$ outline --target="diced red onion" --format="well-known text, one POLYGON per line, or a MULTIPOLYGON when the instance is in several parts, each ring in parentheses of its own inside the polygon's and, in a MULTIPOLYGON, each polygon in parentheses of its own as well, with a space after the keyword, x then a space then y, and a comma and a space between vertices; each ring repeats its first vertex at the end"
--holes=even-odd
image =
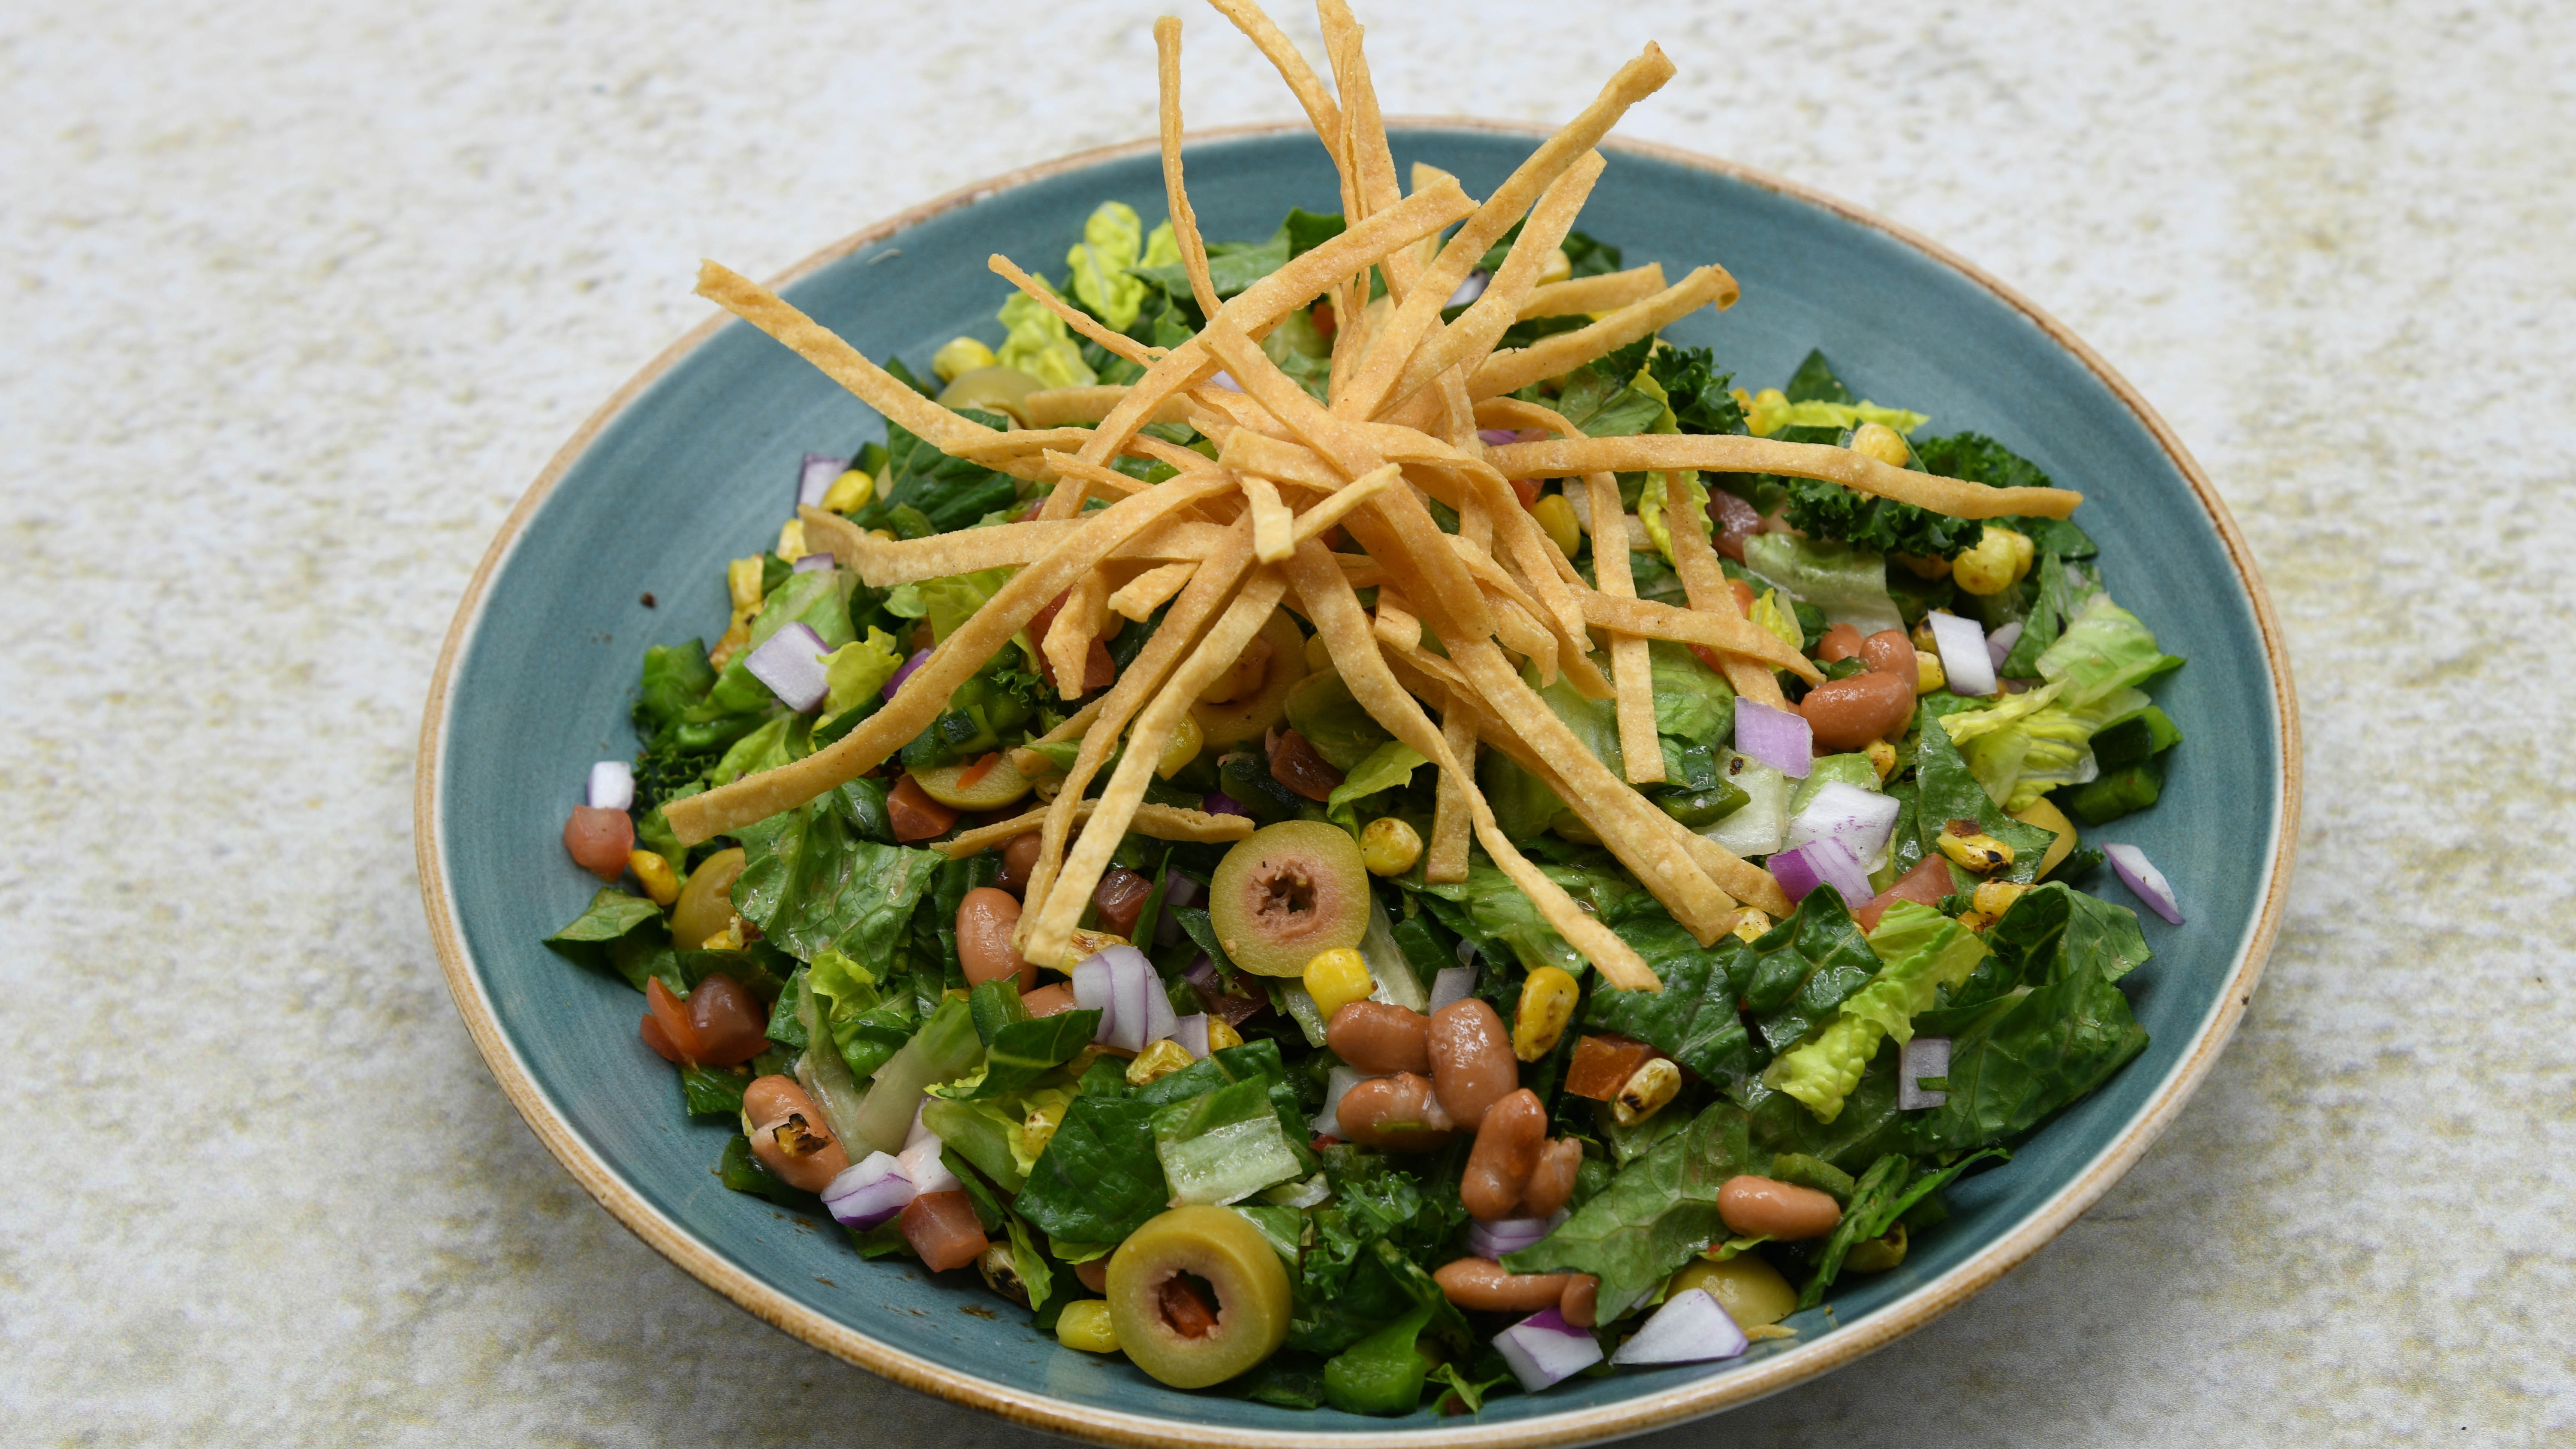
POLYGON ((1225 371, 1220 370, 1214 374, 1210 380, 1216 386, 1222 389, 1240 393, 1244 391, 1240 384, 1225 371))
POLYGON ((1479 437, 1484 443, 1491 446, 1499 446, 1508 445, 1519 441, 1519 431, 1512 429, 1479 429, 1479 437))
POLYGON ((1250 812, 1231 797, 1220 792, 1209 792, 1202 798, 1201 812, 1211 815, 1235 815, 1250 818, 1250 812))
POLYGON ((1490 1222, 1471 1220, 1467 1232, 1468 1247, 1475 1256, 1497 1261, 1505 1254, 1534 1246, 1545 1239, 1568 1215, 1564 1210, 1548 1216, 1506 1219, 1490 1222))
POLYGON ((1490 273, 1480 269, 1470 272, 1444 305, 1444 309, 1466 306, 1476 301, 1485 291, 1491 280, 1490 273))
POLYGON ((923 1194, 961 1190, 962 1184, 943 1162, 941 1155, 944 1144, 935 1136, 926 1135, 922 1141, 909 1145, 897 1156, 905 1175, 912 1183, 916 1192, 923 1194))
POLYGON ((620 760, 604 760, 595 763, 590 769, 586 786, 586 802, 591 809, 627 810, 632 806, 635 788, 631 763, 620 760))
POLYGON ((1993 695, 1997 689, 1995 666, 1989 654, 1983 629, 1974 621, 1943 611, 1934 611, 1925 616, 1935 638, 1949 690, 1962 696, 1981 697, 1993 695))
POLYGON ((1614 1365, 1657 1365, 1704 1362, 1735 1358, 1749 1349, 1749 1338, 1706 1289, 1693 1288, 1672 1295, 1610 1359, 1614 1365))
POLYGON ((1103 1012, 1095 1042, 1126 1051, 1141 1051, 1147 1043, 1171 1032, 1177 1020, 1148 959, 1134 946, 1109 946, 1076 966, 1071 978, 1078 1008, 1103 1012), (1152 1004, 1162 997, 1159 1021, 1152 1004))
POLYGON ((2102 847, 2111 861, 2118 876, 2140 899, 2170 924, 2179 925, 2185 923, 2177 899, 2168 881, 2136 846, 2124 844, 2106 844, 2102 847))
POLYGON ((1493 1342, 1527 1393, 1537 1393, 1601 1361, 1603 1354, 1592 1333, 1569 1326, 1555 1307, 1546 1308, 1497 1335, 1493 1342))
POLYGON ((902 665, 895 672, 881 690, 881 697, 888 701, 893 700, 905 681, 931 657, 933 650, 925 648, 917 651, 902 665))
POLYGON ((806 453, 801 466, 798 499, 799 506, 820 507, 831 486, 848 468, 847 460, 837 456, 806 453))
POLYGON ((1812 730, 1803 715, 1747 699, 1738 699, 1735 716, 1736 750, 1747 756, 1778 769, 1793 779, 1805 779, 1812 770, 1812 730))
POLYGON ((1784 845, 1792 850, 1819 839, 1832 839, 1841 843, 1857 861, 1866 862, 1883 850, 1903 809, 1899 800, 1883 794, 1838 781, 1820 785, 1805 807, 1791 820, 1784 845))
POLYGON ((835 565, 835 556, 827 552, 806 554, 797 559, 792 566, 792 573, 805 573, 830 570, 835 565))
POLYGON ((1428 1011, 1435 1012, 1450 1004, 1473 994, 1478 968, 1471 963, 1443 969, 1436 973, 1429 997, 1428 1011))
POLYGON ((1311 1120, 1311 1125, 1316 1133, 1337 1137, 1344 1137, 1337 1115, 1340 1102, 1348 1090, 1367 1078, 1356 1070, 1345 1065, 1336 1065, 1329 1072, 1323 1108, 1311 1120))
POLYGON ((1951 1039, 1938 1037, 1913 1037, 1900 1052, 1897 1105, 1902 1111, 1939 1107, 1946 1102, 1947 1092, 1923 1090, 1916 1084, 1919 1077, 1947 1077, 1951 1054, 1951 1039))
POLYGON ((821 1200, 836 1221, 848 1227, 863 1230, 873 1228, 898 1215, 919 1193, 896 1156, 879 1151, 838 1174, 825 1188, 821 1200))
POLYGON ((1205 1059, 1209 1054, 1209 1018, 1204 1012, 1178 1017, 1170 1038, 1189 1052, 1193 1059, 1205 1059))
POLYGON ((1179 1019, 1163 980, 1148 962, 1140 972, 1146 1015, 1144 1038, 1147 1043, 1174 1035, 1178 1032, 1179 1019))
POLYGON ((1833 884, 1847 905, 1872 899, 1867 876, 1856 856, 1838 840, 1824 838, 1769 856, 1767 866, 1791 901, 1801 900, 1820 884, 1833 884))
POLYGON ((1199 883, 1192 878, 1177 872, 1170 872, 1165 875, 1166 886, 1165 903, 1167 907, 1188 907, 1196 901, 1200 888, 1199 883))
POLYGON ((924 1120, 929 1099, 926 1095, 917 1102, 903 1142, 897 1153, 908 1151, 926 1140, 931 1140, 936 1137, 924 1120))
POLYGON ((1221 977, 1212 959, 1206 953, 1199 953, 1183 973, 1184 978, 1205 995, 1213 998, 1222 992, 1221 977))
POLYGON ((2023 621, 2015 620, 2007 623, 1987 636, 1986 645, 1989 658, 1995 670, 1999 673, 2006 659, 2020 638, 2026 626, 2023 621))
POLYGON ((818 708, 828 696, 829 688, 823 657, 828 652, 814 630, 801 622, 787 624, 745 658, 746 668, 792 710, 802 714, 818 708))

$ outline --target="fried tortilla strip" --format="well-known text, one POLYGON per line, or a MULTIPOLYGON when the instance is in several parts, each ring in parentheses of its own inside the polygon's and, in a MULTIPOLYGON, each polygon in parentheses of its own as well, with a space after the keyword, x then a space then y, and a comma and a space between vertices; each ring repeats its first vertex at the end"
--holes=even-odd
POLYGON ((1740 288, 1724 268, 1712 264, 1695 269, 1678 283, 1650 297, 1618 309, 1583 328, 1546 337, 1529 347, 1491 354, 1476 370, 1469 384, 1470 395, 1479 400, 1507 394, 1568 371, 1651 334, 1707 304, 1723 310, 1736 300, 1740 288))
POLYGON ((1024 928, 1023 954, 1032 961, 1068 968, 1074 963, 1063 959, 1071 937, 1150 783, 1161 748, 1203 690, 1228 668, 1275 611, 1286 581, 1274 567, 1257 569, 1190 656, 1172 674, 1129 728, 1126 746, 1072 852, 1050 882, 1033 927, 1024 928))
MULTIPOLYGON (((1040 390, 1029 394, 1021 402, 1022 415, 1031 429, 1049 429, 1066 424, 1094 425, 1111 412, 1129 391, 1125 386, 1090 386, 1040 390)), ((1188 422, 1185 399, 1177 398, 1167 400, 1151 421, 1164 424, 1184 424, 1188 422)))
POLYGON ((1004 460, 1048 452, 1080 449, 1091 441, 1096 429, 1077 426, 1061 426, 1042 429, 1015 429, 999 432, 984 429, 981 436, 962 440, 952 447, 942 449, 954 456, 998 468, 1004 460))
POLYGON ((1548 477, 1597 471, 1700 471, 1780 474, 1829 481, 1956 518, 1985 519, 2022 515, 2064 519, 2084 498, 2080 492, 2057 488, 1995 487, 1898 468, 1845 448, 1736 435, 1651 435, 1582 441, 1556 440, 1505 445, 1493 450, 1492 463, 1513 477, 1548 477))
MULTIPOLYGON (((870 587, 885 588, 993 568, 1021 566, 1038 561, 1086 526, 1087 520, 1040 521, 965 530, 910 540, 873 539, 837 516, 817 510, 799 510, 820 514, 822 521, 806 518, 809 544, 819 544, 843 566, 853 568, 870 587)), ((1224 530, 1217 525, 1184 520, 1167 520, 1123 542, 1109 558, 1144 561, 1185 560, 1204 558, 1221 540, 1224 530)))
POLYGON ((1404 648, 1419 648, 1423 626, 1401 594, 1390 588, 1382 588, 1378 598, 1373 627, 1377 636, 1392 645, 1404 648))
MULTIPOLYGON (((1338 105, 1288 37, 1253 0, 1209 0, 1212 7, 1235 25, 1269 60, 1305 110, 1311 125, 1340 170, 1347 175, 1349 168, 1341 150, 1342 119, 1338 105)), ((1344 205, 1346 214, 1357 214, 1346 182, 1344 205)))
POLYGON ((1421 388, 1455 368, 1479 366, 1523 309, 1522 301, 1535 286, 1548 260, 1561 244, 1604 167, 1604 160, 1596 149, 1582 154, 1549 184, 1524 223, 1520 238, 1485 290, 1456 321, 1434 332, 1406 363, 1387 395, 1398 404, 1411 399, 1421 388))
POLYGON ((1181 111, 1181 21, 1175 16, 1157 18, 1153 28, 1158 54, 1158 111, 1162 165, 1167 195, 1168 214, 1182 262, 1203 315, 1213 315, 1221 305, 1210 276, 1205 246, 1186 194, 1183 167, 1183 127, 1181 111))
POLYGON ((1558 679, 1558 651, 1555 636, 1540 626, 1534 616, 1508 598, 1499 597, 1488 600, 1496 618, 1497 636, 1503 647, 1524 657, 1536 668, 1541 688, 1552 686, 1558 679))
MULTIPOLYGON (((1472 822, 1465 798, 1455 779, 1444 773, 1438 779, 1433 830, 1425 866, 1425 881, 1436 884, 1463 882, 1468 872, 1472 822)), ((1478 737, 1470 719, 1462 712, 1444 710, 1442 729, 1444 741, 1467 775, 1473 775, 1478 737)))
MULTIPOLYGON (((1612 631, 1609 643, 1617 692, 1617 722, 1627 777, 1631 783, 1657 783, 1666 778, 1656 722, 1650 646, 1645 636, 1612 631)), ((1636 598, 1626 540, 1621 536, 1616 546, 1594 549, 1598 593, 1615 600, 1636 598)), ((1585 476, 1593 518, 1618 518, 1623 511, 1615 475, 1604 472, 1585 476)))
POLYGON ((1583 598, 1586 620, 1597 627, 1644 637, 1697 645, 1761 660, 1772 667, 1789 669, 1812 683, 1823 679, 1816 665, 1775 635, 1742 617, 1730 618, 1642 599, 1617 599, 1605 593, 1593 592, 1583 598))
MULTIPOLYGON (((1226 302, 1210 325, 1223 319, 1243 335, 1265 332, 1290 310, 1303 305, 1387 251, 1438 230, 1473 209, 1473 203, 1453 184, 1409 197, 1395 207, 1353 225, 1226 302)), ((1166 354, 1130 388, 1129 396, 1098 427, 1081 455, 1084 461, 1104 465, 1159 408, 1163 400, 1211 376, 1221 365, 1206 346, 1206 332, 1166 354)), ((1051 494, 1046 517, 1070 516, 1070 501, 1059 511, 1051 494)))
POLYGON ((1158 566, 1136 576, 1109 597, 1108 607, 1132 621, 1142 622, 1184 588, 1198 567, 1196 560, 1192 559, 1158 566))
POLYGON ((1015 287, 1064 321, 1081 335, 1138 366, 1149 366, 1163 355, 1163 349, 1149 346, 1107 328, 1088 314, 1066 302, 1049 287, 1031 276, 1001 254, 995 253, 988 258, 988 268, 1013 283, 1015 287))
MULTIPOLYGON (((1672 557, 1691 609, 1733 621, 1746 617, 1726 579, 1710 539, 1698 527, 1673 529, 1670 533, 1672 557)), ((1740 654, 1728 653, 1718 656, 1725 676, 1738 695, 1777 708, 1789 707, 1773 670, 1740 654)))
MULTIPOLYGON (((1248 836, 1255 826, 1247 816, 1213 815, 1185 808, 1156 804, 1139 805, 1129 823, 1129 831, 1162 840, 1192 843, 1228 843, 1248 836)), ((976 828, 932 845, 953 859, 965 859, 1039 829, 1048 813, 1043 807, 1010 819, 976 828)), ((1076 807, 1076 820, 1088 819, 1098 802, 1085 798, 1076 807)))
POLYGON ((1466 802, 1476 834, 1499 869, 1529 897, 1543 919, 1614 984, 1626 989, 1661 991, 1661 981, 1630 946, 1576 904, 1559 885, 1525 859, 1502 831, 1474 782, 1472 773, 1450 749, 1447 740, 1389 669, 1354 594, 1319 545, 1305 544, 1287 567, 1307 614, 1322 635, 1356 701, 1395 737, 1433 762, 1466 802))
MULTIPOLYGON (((1381 409, 1414 353, 1439 320, 1439 311, 1480 259, 1516 221, 1520 221, 1552 183, 1592 149, 1629 108, 1661 87, 1676 71, 1659 47, 1650 42, 1643 53, 1620 68, 1588 107, 1536 149, 1449 239, 1413 294, 1400 297, 1398 310, 1382 335, 1373 338, 1369 353, 1345 394, 1333 401, 1338 416, 1370 418, 1381 409)), ((1510 393, 1526 383, 1495 390, 1510 393)))
POLYGON ((1283 562, 1293 551, 1293 515, 1270 480, 1254 474, 1243 474, 1241 480, 1252 520, 1255 558, 1264 563, 1283 562))
MULTIPOLYGON (((768 289, 710 260, 703 262, 696 291, 781 342, 874 409, 944 451, 995 436, 991 430, 927 398, 884 371, 849 344, 768 289)), ((1035 476, 1029 465, 1014 461, 1014 466, 992 465, 1017 477, 1035 476)))
MULTIPOLYGON (((1340 99, 1344 162, 1352 176, 1359 208, 1347 214, 1353 222, 1389 209, 1401 195, 1362 41, 1362 29, 1343 0, 1317 0, 1316 9, 1326 53, 1340 99)), ((1420 270, 1409 249, 1392 252, 1380 260, 1390 293, 1400 304, 1420 270)))
POLYGON ((1084 694, 1090 646, 1099 635, 1109 585, 1097 568, 1084 573, 1070 590, 1066 602, 1051 623, 1041 648, 1062 698, 1076 701, 1084 694))
POLYGON ((1374 498, 1379 491, 1401 482, 1402 474, 1399 464, 1389 463, 1358 478, 1332 492, 1323 500, 1298 515, 1292 530, 1293 542, 1299 544, 1318 537, 1339 523, 1349 512, 1374 498))
POLYGON ((966 622, 948 635, 890 701, 843 738, 805 758, 666 805, 665 816, 681 844, 694 844, 804 803, 875 767, 925 728, 945 707, 950 695, 1028 623, 1043 606, 1133 536, 1181 509, 1235 487, 1231 477, 1213 471, 1193 479, 1174 479, 1083 519, 1079 532, 1015 575, 966 622))
POLYGON ((1568 315, 1588 315, 1614 310, 1641 300, 1664 289, 1667 285, 1660 262, 1629 270, 1544 284, 1533 289, 1519 306, 1515 320, 1568 315))

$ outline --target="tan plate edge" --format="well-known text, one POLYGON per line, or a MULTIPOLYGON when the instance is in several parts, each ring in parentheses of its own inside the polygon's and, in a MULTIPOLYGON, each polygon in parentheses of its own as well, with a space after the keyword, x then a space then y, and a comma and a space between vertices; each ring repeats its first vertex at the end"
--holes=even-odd
MULTIPOLYGON (((1252 1433, 1110 1411, 1006 1389, 921 1359, 812 1312, 737 1267, 650 1206, 562 1121, 506 1038, 468 959, 445 871, 439 782, 454 666, 477 628, 491 580, 548 493, 606 425, 731 318, 719 312, 669 346, 621 388, 559 449, 509 514, 464 591, 437 662, 424 710, 415 787, 415 851, 426 914, 444 977, 477 1047, 522 1118, 582 1187, 643 1241, 743 1308, 789 1334, 901 1385, 989 1411, 1015 1423, 1120 1446, 1335 1446, 1475 1446, 1496 1449, 1587 1441, 1636 1434, 1765 1397, 1869 1354, 1943 1314, 2031 1256, 2106 1193, 2170 1125, 2210 1070, 2249 1004, 2284 911, 2297 834, 2303 760, 2295 693, 2280 624, 2243 535, 2209 479, 2159 414, 2087 344, 2008 285, 1929 239, 1825 194, 1751 168, 1659 144, 1613 139, 1607 147, 1694 167, 1799 199, 1898 240, 1975 281, 2080 359, 2143 423, 2187 480, 2217 529, 2256 613, 2273 679, 2282 775, 2263 901, 2223 995, 2141 1115, 2072 1182, 2011 1233, 1878 1315, 1738 1371, 1623 1403, 1521 1422, 1387 1433, 1252 1433)), ((1006 189, 1158 148, 1146 140, 1088 150, 960 189, 850 236, 798 263, 770 282, 778 289, 907 227, 1006 189)), ((1458 117, 1405 117, 1388 124, 1544 137, 1546 128, 1458 117)), ((1195 141, 1304 131, 1296 122, 1201 131, 1195 141)))

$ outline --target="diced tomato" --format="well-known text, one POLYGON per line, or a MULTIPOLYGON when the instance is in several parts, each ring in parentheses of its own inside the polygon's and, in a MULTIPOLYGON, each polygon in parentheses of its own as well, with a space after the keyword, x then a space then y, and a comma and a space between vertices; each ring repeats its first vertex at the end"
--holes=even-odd
POLYGON ((888 813, 893 833, 900 843, 937 838, 954 827, 958 818, 957 811, 930 798, 908 772, 897 783, 888 798, 888 813))
POLYGON ((1741 580, 1729 580, 1729 588, 1734 596, 1740 613, 1749 617, 1756 601, 1756 595, 1750 585, 1741 580))
POLYGON ((1042 648, 1047 634, 1057 616, 1070 599, 1070 588, 1057 595, 1041 608, 1030 620, 1027 629, 1029 638, 1042 648))
POLYGON ((1540 497, 1541 485, 1540 480, 1528 479, 1510 479, 1510 484, 1518 498, 1521 505, 1525 510, 1531 508, 1540 497))
POLYGON ((1105 689, 1116 683, 1117 668, 1103 640, 1094 637, 1087 652, 1083 691, 1089 693, 1105 689))
POLYGON ((654 1016, 648 1013, 641 1018, 640 1035, 645 1044, 665 1060, 674 1064, 680 1064, 682 1060, 680 1052, 672 1043, 654 1016))
POLYGON ((1346 549, 1348 541, 1342 525, 1336 524, 1326 530, 1320 539, 1329 551, 1340 552, 1346 549))
POLYGON ((904 1209, 899 1221, 899 1231, 927 1267, 937 1272, 971 1265, 990 1245, 967 1195, 961 1189, 917 1196, 904 1209))
POLYGON ((1585 1035, 1580 1041, 1564 1082, 1567 1092, 1597 1101, 1611 1101, 1636 1070, 1656 1052, 1647 1044, 1616 1035, 1585 1035))
POLYGON ((1723 673, 1725 668, 1724 662, 1716 651, 1707 646, 1694 644, 1687 646, 1698 659, 1711 670, 1723 673))
POLYGON ((1853 919, 1864 932, 1874 930, 1887 909, 1896 901, 1905 900, 1937 908, 1940 901, 1954 892, 1955 886, 1945 857, 1928 856, 1878 895, 1852 912, 1853 919))
POLYGON ((1320 1154, 1329 1148, 1340 1144, 1342 1139, 1330 1134, 1315 1134, 1310 1141, 1310 1150, 1320 1154))
POLYGON ((1140 873, 1120 868, 1105 873, 1094 891, 1101 929, 1122 936, 1131 936, 1145 901, 1152 891, 1152 883, 1140 873))
POLYGON ((1076 1009, 1077 1003, 1070 982, 1058 982, 1023 994, 1022 1004, 1033 1018, 1049 1016, 1076 1009))
POLYGON ((1326 801, 1344 781, 1345 774, 1321 756, 1298 730, 1291 728, 1274 732, 1268 742, 1269 770, 1275 780, 1301 796, 1320 802, 1326 801))
POLYGON ((678 1059, 694 1062, 705 1060, 704 1052, 684 1002, 669 989, 659 977, 650 977, 647 982, 646 993, 652 1021, 660 1030, 665 1040, 678 1054, 678 1059))
POLYGON ((632 820, 624 810, 575 806, 562 832, 565 847, 577 864, 607 882, 615 882, 625 871, 635 838, 632 820))
POLYGON ((1329 301, 1319 301, 1310 309, 1310 319, 1319 336, 1329 341, 1334 334, 1337 325, 1333 307, 1329 301))
POLYGON ((766 1048, 764 1018, 752 993, 724 973, 709 974, 692 992, 687 1003, 689 1019, 699 1044, 698 1061, 711 1065, 732 1066, 750 1060, 766 1048))

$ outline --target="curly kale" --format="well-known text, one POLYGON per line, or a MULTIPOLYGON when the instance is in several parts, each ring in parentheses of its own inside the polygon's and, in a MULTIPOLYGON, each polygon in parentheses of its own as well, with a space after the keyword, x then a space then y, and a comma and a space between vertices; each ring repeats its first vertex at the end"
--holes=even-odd
POLYGON ((1894 500, 1865 495, 1836 483, 1787 477, 1786 517, 1791 524, 1811 538, 1839 540, 1872 551, 1953 558, 1976 544, 1985 526, 1979 521, 1955 519, 1894 500))
POLYGON ((1714 371, 1712 349, 1666 346, 1651 353, 1645 364, 1654 381, 1665 390, 1671 410, 1684 434, 1739 434, 1746 431, 1742 410, 1730 389, 1731 375, 1714 371))

